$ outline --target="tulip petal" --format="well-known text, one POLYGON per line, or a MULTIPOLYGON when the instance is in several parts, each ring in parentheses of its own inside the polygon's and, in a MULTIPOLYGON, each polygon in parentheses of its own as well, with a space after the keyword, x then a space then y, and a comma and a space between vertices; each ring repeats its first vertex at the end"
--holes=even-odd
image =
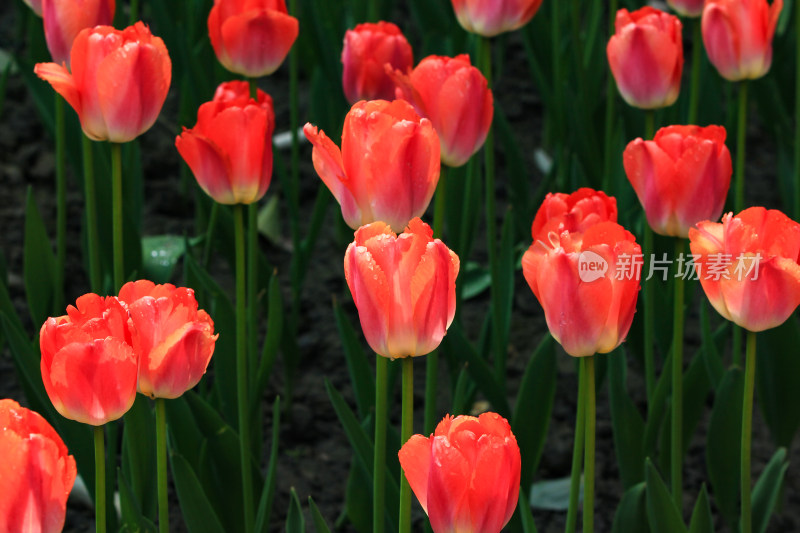
POLYGON ((230 63, 225 66, 234 72, 255 78, 272 74, 282 63, 297 37, 299 29, 298 20, 288 14, 272 10, 252 10, 226 19, 222 22, 220 34, 222 44, 230 63))
POLYGON ((427 514, 427 499, 430 467, 431 463, 431 440, 421 435, 413 435, 401 448, 398 455, 401 466, 410 486, 420 503, 423 509, 427 514))
POLYGON ((35 74, 45 81, 49 82, 55 91, 62 96, 80 117, 82 111, 81 102, 81 95, 75 83, 75 79, 70 73, 65 66, 58 65, 54 63, 37 63, 34 68, 35 74))
POLYGON ((187 163, 201 188, 219 203, 231 205, 236 203, 236 198, 233 193, 231 182, 231 172, 229 160, 213 142, 199 134, 185 128, 183 133, 176 138, 175 145, 182 157, 187 163))

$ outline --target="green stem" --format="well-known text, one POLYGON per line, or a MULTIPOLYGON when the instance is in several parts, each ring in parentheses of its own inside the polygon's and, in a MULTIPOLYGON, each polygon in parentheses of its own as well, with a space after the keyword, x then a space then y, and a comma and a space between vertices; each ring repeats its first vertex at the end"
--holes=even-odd
POLYGON ((113 261, 114 283, 114 292, 118 291, 124 283, 125 277, 124 271, 123 238, 123 202, 122 179, 121 148, 121 144, 117 143, 111 143, 112 179, 112 202, 113 220, 112 224, 113 238, 113 261))
POLYGON ((257 365, 256 357, 257 355, 257 336, 258 330, 257 326, 258 316, 257 294, 258 290, 258 246, 257 221, 258 203, 252 203, 247 206, 248 215, 247 236, 247 301, 248 325, 247 330, 248 344, 247 351, 249 359, 253 360, 253 364, 257 365))
MULTIPOLYGON (((645 368, 646 390, 648 401, 648 408, 652 408, 652 402, 655 389, 654 337, 654 305, 655 301, 654 284, 654 280, 643 280, 644 300, 644 358, 645 368)), ((649 266, 648 261, 652 260, 654 252, 654 246, 653 242, 654 238, 653 231, 645 220, 644 235, 644 252, 645 256, 648 260, 642 265, 643 270, 649 266)))
POLYGON ((240 453, 243 490, 244 523, 246 533, 250 533, 253 526, 253 506, 250 453, 249 446, 251 441, 248 420, 248 401, 247 342, 245 324, 247 319, 245 301, 246 289, 245 266, 245 252, 244 205, 238 204, 233 207, 234 215, 236 259, 236 341, 237 355, 236 359, 237 377, 238 420, 239 424, 240 453))
POLYGON ((586 421, 584 472, 584 496, 583 519, 583 533, 592 533, 594 529, 594 482, 595 460, 595 431, 596 419, 595 386, 594 356, 581 358, 585 368, 586 392, 586 411, 585 415, 586 421))
MULTIPOLYGON (((435 350, 427 355, 426 360, 426 382, 424 424, 424 432, 426 436, 433 431, 436 417, 436 400, 438 388, 438 364, 439 358, 438 351, 435 350)), ((433 223, 434 238, 442 239, 443 231, 446 206, 447 167, 443 165, 441 168, 439 180, 435 196, 433 223)))
POLYGON ((701 26, 701 22, 700 18, 695 18, 692 22, 693 26, 692 55, 690 98, 688 116, 688 124, 696 124, 698 111, 700 90, 700 70, 702 43, 701 26))
POLYGON ((209 263, 212 245, 213 236, 218 216, 219 205, 215 200, 212 204, 207 227, 205 239, 205 243, 203 255, 203 265, 206 269, 209 263))
POLYGON ((740 81, 739 90, 738 125, 737 132, 736 166, 735 177, 735 186, 734 209, 737 214, 744 209, 744 186, 745 164, 746 142, 747 112, 747 102, 748 84, 747 80, 740 81))
POLYGON ((373 533, 383 533, 384 529, 385 501, 385 480, 386 446, 387 408, 387 375, 388 359, 376 353, 376 376, 375 423, 373 477, 373 533))
POLYGON ((100 294, 102 281, 99 251, 99 244, 95 182, 94 171, 92 141, 82 134, 82 148, 84 171, 84 185, 86 217, 87 244, 89 260, 89 278, 92 292, 100 294))
POLYGON ((257 102, 258 100, 258 89, 257 80, 253 78, 248 78, 249 91, 250 97, 257 102))
MULTIPOLYGON (((684 281, 683 276, 677 276, 674 281, 674 293, 672 377, 672 406, 671 429, 671 480, 673 500, 678 509, 682 511, 682 474, 683 442, 682 432, 683 428, 683 398, 682 389, 683 367, 684 315, 684 281)), ((679 258, 684 253, 684 241, 681 237, 675 240, 675 259, 679 258)))
POLYGON ((367 20, 371 22, 377 22, 379 19, 378 0, 368 0, 368 9, 367 20))
POLYGON ((57 315, 64 312, 64 284, 66 253, 66 228, 67 224, 66 187, 66 153, 65 148, 66 140, 64 99, 57 93, 55 99, 56 155, 56 194, 57 198, 56 217, 56 261, 54 307, 57 315))
POLYGON ((104 432, 104 426, 94 426, 94 433, 95 461, 95 495, 96 533, 106 533, 106 508, 105 469, 104 432))
MULTIPOLYGON (((553 101, 554 113, 550 120, 555 123, 555 133, 554 138, 556 143, 559 147, 555 149, 560 152, 560 147, 561 141, 564 137, 563 133, 564 113, 562 95, 562 89, 564 85, 562 62, 561 29, 560 5, 561 1, 551 2, 551 20, 552 42, 551 44, 553 56, 553 101)), ((565 174, 562 163, 562 158, 557 156, 556 161, 559 166, 556 170, 557 174, 556 183, 558 190, 562 190, 565 186, 564 179, 565 174)))
MULTIPOLYGON (((299 78, 298 49, 295 45, 289 56, 289 101, 291 145, 291 163, 290 167, 291 177, 290 201, 295 206, 294 213, 299 212, 299 148, 298 127, 299 123, 298 76, 299 78)), ((294 251, 300 250, 299 220, 294 220, 292 226, 294 251)), ((297 0, 289 0, 289 13, 298 17, 297 0)))
POLYGON ((652 140, 655 135, 655 110, 645 110, 645 136, 646 140, 652 140))
POLYGON ((751 440, 753 401, 756 355, 756 332, 748 331, 747 336, 745 376, 742 415, 741 454, 741 533, 751 533, 752 529, 751 504, 751 474, 750 470, 751 452, 751 440))
POLYGON ((586 428, 585 417, 586 401, 585 403, 586 389, 586 376, 583 364, 578 364, 578 397, 572 460, 570 489, 569 504, 567 513, 565 533, 575 533, 577 522, 577 512, 579 499, 582 469, 582 463, 586 428))
POLYGON ((139 8, 139 0, 130 0, 129 21, 129 25, 133 25, 139 20, 138 16, 139 8))
MULTIPOLYGON (((413 357, 406 357, 402 359, 402 403, 401 426, 401 446, 405 444, 410 438, 413 432, 413 357)), ((405 474, 401 467, 400 502, 399 525, 399 533, 410 533, 411 489, 405 474)))
POLYGON ((800 219, 800 6, 794 7, 796 30, 796 68, 795 91, 795 126, 794 149, 795 158, 794 161, 794 172, 795 176, 794 183, 794 210, 795 220, 800 219))
MULTIPOLYGON (((610 71, 607 76, 605 130, 604 159, 603 190, 610 194, 615 192, 611 189, 612 165, 612 161, 616 159, 613 154, 613 144, 614 130, 616 93, 614 85, 615 83, 610 71)), ((616 11, 617 13, 617 0, 610 0, 608 25, 610 34, 614 34, 616 11)))
POLYGON ((168 485, 167 478, 167 454, 165 400, 162 398, 156 398, 155 402, 157 454, 158 497, 159 529, 159 533, 169 533, 168 485))

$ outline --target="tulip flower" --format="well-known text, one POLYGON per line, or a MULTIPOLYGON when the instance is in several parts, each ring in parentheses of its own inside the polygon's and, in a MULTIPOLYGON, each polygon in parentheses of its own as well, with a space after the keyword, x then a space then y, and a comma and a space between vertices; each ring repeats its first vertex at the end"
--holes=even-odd
POLYGON ((797 259, 800 254, 800 225, 778 210, 768 210, 762 207, 751 207, 736 215, 729 213, 724 216, 721 223, 706 221, 700 222, 689 233, 691 252, 695 254, 700 282, 710 302, 723 317, 752 332, 757 332, 779 326, 790 316, 800 302, 800 266, 797 259))
POLYGON ((343 65, 343 85, 345 96, 351 105, 361 100, 393 100, 395 96, 395 84, 385 69, 385 64, 404 73, 410 71, 413 65, 413 57, 412 48, 398 27, 393 23, 381 21, 377 23, 368 23, 360 24, 345 33, 344 42, 341 58, 343 65))
POLYGON ((71 73, 66 67, 52 63, 38 63, 34 70, 39 77, 49 82, 58 93, 62 95, 78 114, 84 133, 93 140, 106 140, 116 143, 128 142, 148 130, 154 123, 160 112, 171 82, 171 63, 166 47, 161 39, 152 35, 142 21, 123 30, 103 26, 82 30, 75 39, 71 51, 71 73))
POLYGON ((774 0, 770 6, 766 0, 706 0, 702 16, 702 32, 704 44, 710 61, 722 76, 730 81, 760 78, 768 72, 772 61, 772 41, 783 4, 783 0, 774 0))
POLYGON ((542 0, 496 0, 492 1, 480 0, 452 0, 452 5, 459 23, 466 31, 486 37, 493 37, 502 33, 516 30, 528 23, 540 7, 542 0))
POLYGON ((624 151, 623 158, 625 171, 646 213, 649 225, 658 234, 686 238, 691 227, 703 220, 717 220, 722 212, 730 184, 732 172, 731 156, 725 144, 726 132, 723 126, 670 126, 659 130, 652 141, 646 141, 640 138, 630 142, 624 151))
POLYGON ((68 68, 70 64, 70 51, 75 38, 81 30, 101 25, 112 25, 115 11, 115 0, 46 0, 41 3, 41 14, 43 18, 45 37, 53 62, 57 64, 66 63, 68 68))
POLYGON ((46 391, 57 411, 65 417, 82 423, 98 426, 121 417, 131 406, 135 398, 137 383, 137 358, 131 346, 127 309, 114 297, 103 297, 90 293, 77 298, 76 306, 67 306, 67 315, 47 319, 40 331, 41 365, 42 378, 46 391))
POLYGON ((656 109, 672 105, 678 97, 683 66, 682 25, 678 18, 665 12, 647 6, 632 12, 623 8, 616 13, 615 34, 610 39, 607 46, 608 61, 619 91, 623 98, 629 105, 644 109, 656 109))
POLYGON ((156 285, 147 279, 134 282, 129 282, 120 289, 119 300, 127 305, 130 317, 128 322, 133 349, 139 360, 138 391, 153 398, 176 398, 197 384, 205 372, 210 361, 218 335, 213 334, 214 322, 204 310, 200 311, 192 289, 181 287, 177 288, 171 284, 156 285))
POLYGON ((428 206, 439 179, 440 163, 440 149, 436 132, 428 119, 419 117, 410 104, 403 100, 390 101, 361 101, 353 106, 345 118, 341 151, 324 133, 310 124, 305 124, 304 133, 314 146, 312 156, 315 170, 340 204, 345 222, 353 229, 372 222, 383 221, 396 229, 405 227, 411 219, 422 215, 428 206))
POLYGON ((667 0, 667 4, 675 11, 681 15, 687 17, 698 17, 702 14, 705 0, 667 0))
POLYGON ((430 120, 439 137, 442 162, 449 167, 460 167, 482 147, 492 123, 493 113, 493 96, 486 79, 479 69, 471 65, 469 55, 463 54, 452 58, 441 56, 430 56, 422 60, 408 76, 396 69, 392 74, 398 85, 397 95, 410 102, 420 115, 430 120))
POLYGON ((596 191, 590 188, 581 188, 572 194, 558 193, 548 193, 536 214, 531 229, 534 241, 548 241, 550 232, 560 233, 564 231, 573 232, 584 232, 591 226, 604 221, 617 222, 617 209, 616 198, 607 196, 603 191, 596 191))
POLYGON ((410 221, 404 233, 398 236, 382 221, 360 227, 355 233, 355 240, 347 248, 344 262, 345 276, 358 311, 365 337, 373 350, 384 357, 395 358, 411 357, 428 354, 439 345, 455 315, 455 281, 459 268, 459 257, 438 239, 434 240, 431 228, 416 217, 410 221))
POLYGON ((211 10, 207 21, 210 40, 219 62, 229 71, 252 78, 269 75, 276 71, 288 54, 298 35, 299 25, 296 18, 288 14, 285 0, 214 0, 214 5, 211 10))
POLYGON ((548 241, 536 241, 523 256, 522 265, 525 278, 544 310, 549 330, 569 355, 579 357, 610 352, 622 343, 630 328, 635 310, 640 283, 638 270, 642 259, 641 250, 633 235, 614 222, 601 222, 591 226, 584 233, 574 232, 550 233, 548 241))
POLYGON ((64 525, 67 499, 76 478, 76 463, 58 434, 41 415, 22 406, 10 399, 2 399, 0 403, 0 499, 0 532, 60 533, 64 525))
POLYGON ((260 200, 266 192, 271 181, 273 156, 272 151, 272 135, 274 128, 274 114, 271 96, 258 90, 258 101, 250 99, 248 82, 232 81, 219 85, 212 101, 202 104, 199 109, 197 123, 193 129, 184 128, 182 134, 176 138, 175 145, 181 155, 189 166, 202 189, 217 202, 224 204, 249 204, 260 200))
POLYGON ((414 493, 428 516, 434 533, 499 533, 510 519, 517 505, 519 493, 521 462, 520 450, 508 422, 497 413, 487 412, 477 417, 461 415, 454 418, 448 415, 440 422, 431 436, 415 435, 403 445, 398 455, 402 467, 414 493))

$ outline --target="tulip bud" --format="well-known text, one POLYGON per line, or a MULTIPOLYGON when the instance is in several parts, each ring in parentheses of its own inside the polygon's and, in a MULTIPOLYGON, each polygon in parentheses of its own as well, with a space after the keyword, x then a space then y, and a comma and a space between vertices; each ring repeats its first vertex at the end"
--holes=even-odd
POLYGON ((353 30, 348 30, 345 34, 341 60, 343 64, 343 85, 345 96, 351 105, 361 100, 393 100, 395 96, 395 83, 385 70, 385 65, 389 64, 391 69, 397 69, 404 73, 411 70, 413 63, 412 48, 396 24, 381 21, 377 23, 366 23, 357 25, 353 30))
POLYGON ((68 68, 70 64, 70 53, 74 39, 81 30, 101 25, 112 25, 115 11, 115 0, 43 0, 41 4, 41 14, 43 18, 45 35, 47 45, 54 63, 59 64, 66 63, 68 68))
POLYGON ((543 0, 451 0, 458 22, 466 31, 487 37, 493 37, 502 33, 516 30, 528 23, 540 7, 543 0))

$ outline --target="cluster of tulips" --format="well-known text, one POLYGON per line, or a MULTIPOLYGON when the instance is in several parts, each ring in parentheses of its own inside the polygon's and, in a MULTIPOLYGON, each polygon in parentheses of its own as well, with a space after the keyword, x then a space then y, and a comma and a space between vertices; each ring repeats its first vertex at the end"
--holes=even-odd
MULTIPOLYGON (((444 417, 429 436, 413 433, 413 359, 427 356, 428 390, 436 391, 435 353, 457 315, 459 258, 443 241, 447 169, 461 167, 484 148, 488 250, 494 292, 501 277, 496 240, 490 38, 521 28, 533 18, 543 0, 452 0, 459 25, 480 37, 481 55, 475 67, 467 54, 425 57, 414 67, 411 45, 397 26, 388 22, 364 23, 345 33, 342 55, 344 93, 352 106, 344 120, 340 146, 310 122, 301 130, 313 146, 313 167, 341 207, 342 218, 356 232, 344 255, 344 273, 367 342, 376 354, 372 531, 385 530, 387 506, 399 506, 400 533, 410 532, 412 491, 427 514, 434 532, 499 532, 526 501, 520 497, 521 453, 508 421, 495 412, 444 417), (386 499, 387 367, 395 359, 402 365, 401 483, 398 503, 386 499), (422 220, 435 196, 432 225, 422 220)), ((800 225, 779 211, 744 206, 744 136, 739 132, 734 212, 722 215, 734 170, 723 126, 694 126, 697 104, 693 93, 689 124, 654 129, 653 110, 672 105, 679 96, 683 67, 682 22, 675 16, 649 6, 635 11, 620 8, 606 55, 620 94, 629 105, 646 110, 647 132, 627 145, 620 159, 647 218, 642 246, 619 222, 616 198, 591 188, 547 195, 531 224, 532 243, 521 259, 522 273, 542 308, 550 333, 568 354, 581 360, 567 532, 575 532, 583 471, 583 531, 594 529, 595 355, 612 352, 624 342, 634 320, 640 289, 644 286, 645 375, 649 401, 655 384, 653 283, 641 283, 653 274, 653 233, 675 238, 675 261, 686 267, 674 284, 671 403, 670 480, 674 506, 682 513, 682 407, 684 280, 697 279, 719 315, 748 331, 741 436, 741 530, 752 531, 750 445, 755 363, 755 333, 783 324, 800 303, 800 225)), ((103 425, 123 417, 138 392, 155 399, 160 530, 168 531, 165 399, 175 399, 199 383, 210 362, 217 338, 211 316, 199 308, 192 289, 128 278, 122 255, 122 169, 119 146, 146 132, 157 120, 171 83, 171 61, 165 45, 141 20, 122 30, 112 28, 115 0, 86 1, 79 11, 66 0, 46 0, 30 6, 41 14, 53 63, 37 64, 35 70, 77 113, 86 139, 112 143, 115 296, 103 296, 93 209, 93 178, 85 177, 91 289, 61 316, 49 319, 40 327, 41 379, 54 408, 65 417, 95 427, 97 532, 106 531, 103 425)), ((233 205, 236 259, 236 353, 216 356, 236 358, 238 427, 245 531, 251 532, 255 521, 248 388, 254 355, 247 339, 255 334, 256 204, 267 193, 272 175, 275 115, 271 96, 257 88, 257 78, 275 73, 289 53, 300 27, 282 0, 216 0, 207 20, 210 42, 222 66, 247 79, 227 81, 197 111, 197 124, 180 132, 174 144, 201 187, 217 204, 233 205)), ((67 498, 76 476, 76 463, 59 436, 40 415, 4 399, 0 404, 0 531, 61 531, 67 498)), ((746 108, 746 81, 768 73, 781 0, 672 0, 668 3, 684 17, 701 17, 702 40, 710 60, 724 79, 741 82, 742 114, 746 108)))

